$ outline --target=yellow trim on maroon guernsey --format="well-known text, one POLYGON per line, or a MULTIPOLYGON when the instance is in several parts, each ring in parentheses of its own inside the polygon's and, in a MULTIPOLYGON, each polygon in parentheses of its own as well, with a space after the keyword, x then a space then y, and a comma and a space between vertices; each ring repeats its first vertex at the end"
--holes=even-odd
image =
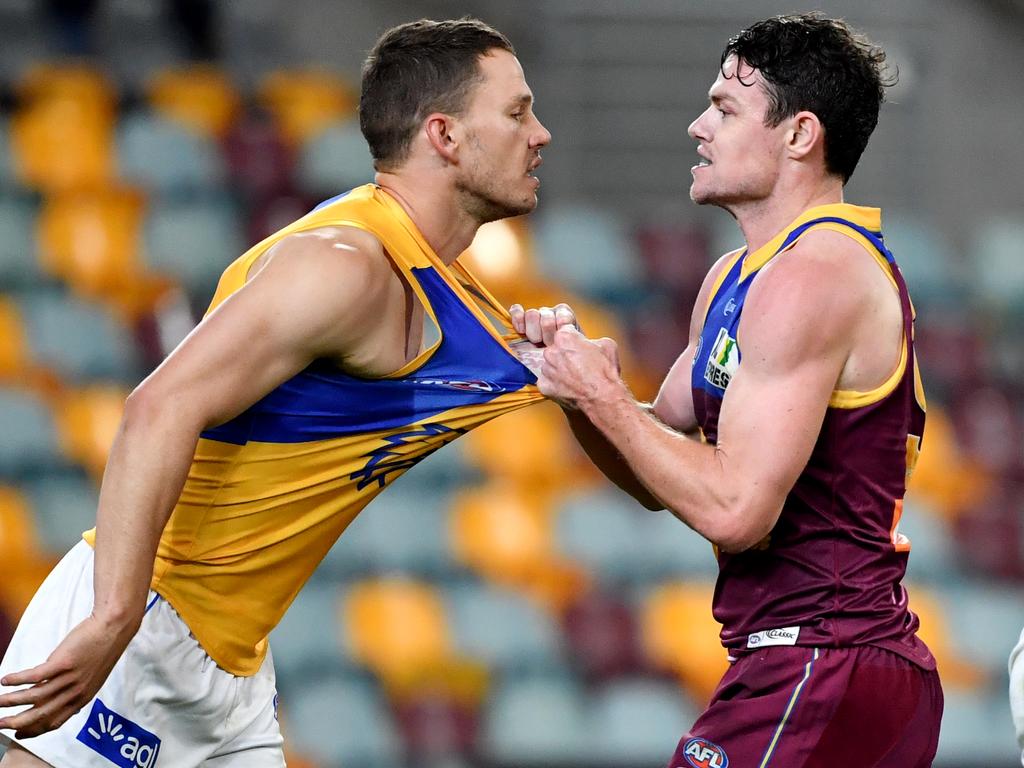
POLYGON ((743 256, 745 249, 739 249, 729 254, 726 254, 725 261, 722 268, 716 276, 713 282, 704 311, 703 317, 701 321, 702 326, 706 322, 707 314, 721 287, 724 281, 735 265, 737 260, 743 256))

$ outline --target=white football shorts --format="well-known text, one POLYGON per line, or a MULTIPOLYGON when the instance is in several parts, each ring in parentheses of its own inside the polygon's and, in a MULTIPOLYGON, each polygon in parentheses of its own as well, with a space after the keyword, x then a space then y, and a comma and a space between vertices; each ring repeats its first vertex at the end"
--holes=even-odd
MULTIPOLYGON (((167 601, 151 590, 143 622, 96 697, 58 729, 37 737, 15 740, 13 731, 0 731, 0 742, 8 747, 12 741, 56 768, 281 768, 285 763, 276 709, 277 703, 273 663, 269 652, 260 670, 251 677, 236 677, 217 666, 198 643, 180 617, 167 601)), ((26 610, 0 666, 0 675, 33 667, 43 662, 71 629, 91 613, 93 602, 93 549, 83 540, 68 552, 43 583, 26 610)), ((26 707, 0 709, 0 717, 19 712, 26 707)), ((0 687, 0 693, 15 689, 0 687)))

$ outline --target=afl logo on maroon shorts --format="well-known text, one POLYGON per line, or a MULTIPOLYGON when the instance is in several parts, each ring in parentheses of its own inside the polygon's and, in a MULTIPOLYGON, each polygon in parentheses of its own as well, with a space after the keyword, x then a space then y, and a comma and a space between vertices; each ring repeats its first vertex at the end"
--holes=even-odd
POLYGON ((684 746, 682 754, 692 768, 727 768, 729 761, 724 749, 714 743, 698 737, 689 739, 684 746))

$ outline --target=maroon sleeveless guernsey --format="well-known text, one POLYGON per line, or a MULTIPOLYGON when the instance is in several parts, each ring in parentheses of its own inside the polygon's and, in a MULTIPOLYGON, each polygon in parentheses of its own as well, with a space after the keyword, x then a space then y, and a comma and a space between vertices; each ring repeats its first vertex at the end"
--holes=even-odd
POLYGON ((898 367, 884 384, 871 392, 834 391, 816 444, 808 463, 786 499, 778 521, 764 542, 743 552, 717 555, 720 569, 713 602, 714 617, 723 624, 722 643, 733 654, 771 645, 834 647, 873 645, 893 651, 931 670, 935 659, 916 635, 919 620, 908 608, 907 592, 902 585, 911 544, 898 530, 907 477, 918 455, 925 419, 925 402, 913 349, 913 308, 902 275, 881 237, 880 210, 837 203, 809 209, 753 255, 738 251, 725 266, 712 292, 692 370, 692 388, 696 417, 707 442, 716 443, 719 412, 730 380, 742 360, 736 338, 746 293, 760 269, 809 230, 823 228, 843 233, 864 246, 898 289, 904 320, 903 346, 898 367))

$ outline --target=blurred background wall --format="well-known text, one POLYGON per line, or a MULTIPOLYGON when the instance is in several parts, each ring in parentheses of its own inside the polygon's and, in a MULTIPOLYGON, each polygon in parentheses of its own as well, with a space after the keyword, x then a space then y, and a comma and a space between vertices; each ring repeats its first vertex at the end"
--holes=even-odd
MULTIPOLYGON (((726 38, 756 19, 807 8, 768 2, 385 0, 369 3, 308 0, 0 0, 0 649, 40 579, 94 518, 98 483, 125 395, 199 319, 222 268, 247 247, 334 193, 372 180, 372 169, 354 118, 360 63, 383 29, 414 18, 478 15, 511 36, 537 98, 537 113, 554 135, 542 169, 541 207, 531 217, 485 227, 466 257, 504 300, 541 304, 570 300, 591 335, 611 334, 626 347, 625 374, 637 395, 649 398, 682 347, 693 299, 710 262, 741 239, 726 213, 690 205, 687 195, 695 148, 685 129, 702 110, 726 38)), ((575 450, 556 407, 542 405, 484 427, 416 467, 351 526, 273 636, 290 764, 309 768, 662 766, 709 696, 725 662, 709 607, 716 567, 708 545, 666 514, 650 514, 606 485, 575 450)), ((867 1, 817 5, 845 18, 884 46, 901 75, 846 195, 849 202, 883 207, 886 239, 905 271, 917 309, 918 352, 929 397, 929 425, 901 527, 913 542, 907 587, 946 684, 946 708, 938 767, 1005 768, 1018 764, 1006 698, 1006 658, 1024 622, 1024 345, 1024 204, 1020 65, 1024 2, 867 1)))

